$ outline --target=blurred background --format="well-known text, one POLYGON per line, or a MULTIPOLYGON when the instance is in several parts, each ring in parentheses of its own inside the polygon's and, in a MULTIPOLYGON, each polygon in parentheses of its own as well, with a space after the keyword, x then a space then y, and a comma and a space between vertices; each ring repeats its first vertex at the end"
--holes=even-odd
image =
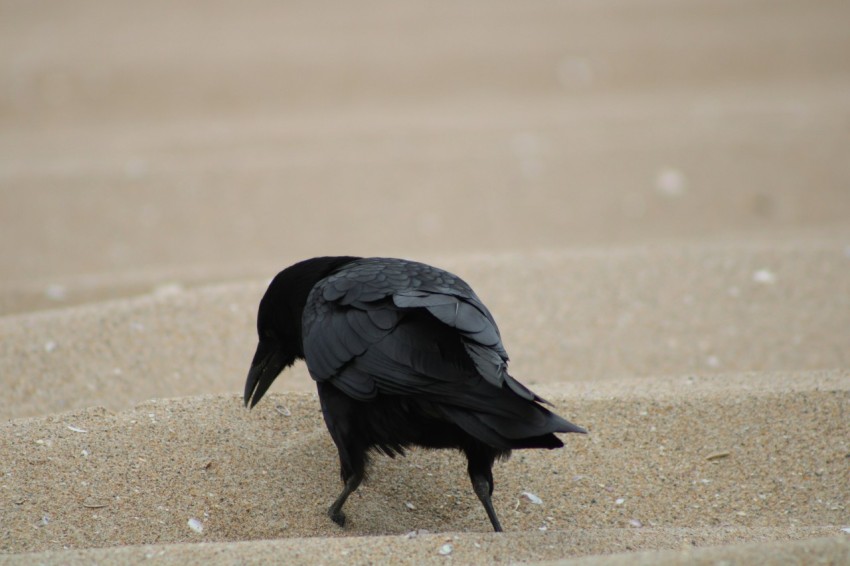
POLYGON ((323 254, 396 255, 428 260, 447 255, 699 242, 724 243, 822 241, 850 245, 850 5, 846 1, 624 0, 419 2, 371 0, 363 2, 75 1, 1 0, 0 15, 0 312, 11 313, 130 294, 173 279, 189 284, 267 276, 299 258, 323 254))
MULTIPOLYGON (((850 0, 496 0, 444 1, 0 0, 0 425, 0 531, 0 551, 344 534, 324 516, 324 495, 337 490, 332 450, 314 403, 271 394, 250 414, 239 405, 256 342, 256 307, 273 274, 303 257, 343 254, 403 256, 448 268, 470 282, 498 319, 514 376, 559 405, 558 412, 593 432, 556 457, 566 468, 519 454, 499 474, 507 521, 536 536, 501 539, 509 560, 532 561, 604 545, 604 551, 836 534, 848 517, 850 345, 850 0), (546 506, 520 503, 523 490, 539 494, 546 506), (189 517, 204 518, 204 535, 186 527, 189 517)), ((406 463, 383 461, 395 471, 359 503, 349 534, 481 530, 482 512, 469 491, 445 499, 455 473, 415 486, 406 463)), ((316 390, 303 363, 278 377, 270 393, 316 390)), ((365 548, 393 551, 390 538, 350 545, 354 562, 365 548)), ((468 539, 457 541, 455 560, 475 555, 468 539)), ((29 561, 75 562, 71 554, 52 553, 29 561)), ((500 552, 482 538, 481 563, 500 552)), ((314 548, 292 541, 294 560, 314 548)), ((436 561, 438 542, 422 558, 436 561)))

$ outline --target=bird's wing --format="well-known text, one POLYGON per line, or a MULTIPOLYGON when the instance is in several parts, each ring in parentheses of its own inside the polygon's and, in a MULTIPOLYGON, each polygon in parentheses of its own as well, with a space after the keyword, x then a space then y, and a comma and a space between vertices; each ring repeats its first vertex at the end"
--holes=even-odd
POLYGON ((507 356, 494 318, 469 286, 458 277, 427 265, 402 260, 366 259, 357 261, 315 285, 308 299, 303 321, 303 347, 309 371, 316 381, 331 380, 339 388, 354 398, 369 399, 379 392, 425 396, 437 400, 450 399, 470 408, 489 408, 488 390, 494 395, 505 385, 523 400, 541 400, 507 373, 507 356))

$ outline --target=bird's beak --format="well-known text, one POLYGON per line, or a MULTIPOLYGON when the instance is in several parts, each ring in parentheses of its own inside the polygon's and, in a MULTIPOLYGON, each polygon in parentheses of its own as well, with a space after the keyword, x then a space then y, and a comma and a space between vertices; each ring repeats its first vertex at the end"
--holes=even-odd
POLYGON ((287 365, 286 357, 282 350, 277 342, 268 340, 261 340, 258 344, 246 381, 243 399, 245 405, 251 408, 259 401, 277 376, 287 365))

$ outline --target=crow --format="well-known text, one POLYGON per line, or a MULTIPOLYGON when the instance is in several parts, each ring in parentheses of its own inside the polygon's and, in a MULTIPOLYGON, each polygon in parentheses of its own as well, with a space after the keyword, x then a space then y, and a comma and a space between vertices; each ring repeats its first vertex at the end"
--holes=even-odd
POLYGON ((503 531, 490 498, 494 487, 492 468, 495 460, 507 458, 514 448, 562 448, 563 442, 552 433, 583 433, 587 431, 544 408, 542 399, 507 373, 508 358, 493 316, 467 283, 454 274, 422 263, 400 259, 341 256, 309 258, 282 270, 271 282, 260 303, 257 318, 258 343, 245 384, 244 403, 253 408, 281 371, 302 358, 317 386, 323 418, 338 451, 343 490, 327 511, 331 519, 340 526, 346 524, 342 506, 363 480, 371 449, 394 458, 411 446, 458 449, 466 455, 471 484, 496 532, 503 531))

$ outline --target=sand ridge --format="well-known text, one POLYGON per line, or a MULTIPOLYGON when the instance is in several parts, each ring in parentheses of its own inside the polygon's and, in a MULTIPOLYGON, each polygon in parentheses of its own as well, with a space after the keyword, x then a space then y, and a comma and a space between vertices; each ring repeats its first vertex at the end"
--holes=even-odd
MULTIPOLYGON (((285 537, 402 534, 419 529, 435 532, 488 532, 487 523, 465 479, 462 458, 449 452, 416 451, 405 459, 376 458, 370 480, 352 501, 345 532, 327 520, 324 510, 338 486, 335 450, 325 430, 314 394, 273 395, 249 414, 237 396, 207 396, 145 402, 130 411, 114 414, 100 408, 9 422, 2 435, 10 441, 4 462, 5 527, 13 552, 45 550, 49 548, 175 542, 244 540, 285 537), (186 524, 194 517, 203 523, 203 536, 198 536, 186 524)), ((850 428, 843 416, 850 401, 849 375, 834 375, 834 387, 779 393, 767 388, 739 391, 728 385, 726 397, 695 394, 672 400, 618 397, 603 399, 552 398, 558 412, 588 428, 589 436, 571 435, 564 450, 519 452, 495 469, 499 485, 494 498, 508 532, 588 530, 598 528, 821 528, 823 534, 837 533, 846 512, 850 428), (775 430, 788 414, 803 415, 789 429, 775 430), (534 504, 523 492, 536 494, 544 504, 534 504)), ((777 381, 794 377, 772 376, 777 381)))
MULTIPOLYGON (((744 371, 784 371, 847 367, 850 311, 850 262, 838 246, 823 243, 744 247, 725 245, 619 249, 596 252, 578 251, 435 258, 437 264, 464 276, 493 310, 512 360, 512 372, 532 386, 582 381, 589 384, 617 377, 703 375, 744 371)), ((241 388, 254 347, 256 307, 275 268, 270 267, 266 279, 187 288, 165 285, 139 297, 97 302, 91 305, 0 318, 0 372, 10 376, 24 370, 27 379, 13 380, 0 404, 0 416, 28 416, 101 404, 117 411, 149 398, 234 391, 241 388)), ((274 387, 310 392, 314 387, 302 364, 280 378, 274 387)))

